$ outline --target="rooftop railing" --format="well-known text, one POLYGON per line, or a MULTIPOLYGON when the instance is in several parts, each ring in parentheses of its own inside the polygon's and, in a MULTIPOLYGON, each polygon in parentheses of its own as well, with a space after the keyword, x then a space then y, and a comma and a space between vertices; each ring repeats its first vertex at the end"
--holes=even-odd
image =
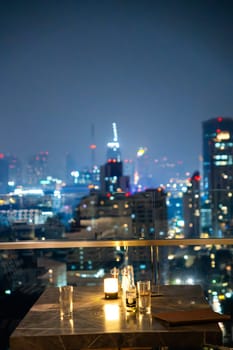
MULTIPOLYGON (((28 307, 35 301, 42 289, 49 285, 71 284, 75 285, 84 284, 101 284, 105 275, 110 273, 112 267, 116 265, 120 270, 124 264, 129 263, 135 266, 136 279, 148 277, 152 279, 153 284, 157 287, 161 284, 201 284, 210 303, 216 311, 233 314, 233 238, 202 238, 200 239, 118 240, 74 240, 70 239, 58 240, 36 240, 5 242, 0 242, 0 263, 3 267, 0 274, 4 282, 1 288, 1 292, 5 299, 10 298, 18 292, 25 294, 29 301, 28 307)), ((233 323, 222 329, 225 347, 212 347, 208 345, 204 348, 217 350, 230 349, 233 343, 232 334, 233 323)), ((8 336, 28 309, 18 311, 17 315, 8 315, 2 310, 1 321, 14 320, 8 328, 8 336)), ((0 346, 0 350, 7 349, 0 346)))

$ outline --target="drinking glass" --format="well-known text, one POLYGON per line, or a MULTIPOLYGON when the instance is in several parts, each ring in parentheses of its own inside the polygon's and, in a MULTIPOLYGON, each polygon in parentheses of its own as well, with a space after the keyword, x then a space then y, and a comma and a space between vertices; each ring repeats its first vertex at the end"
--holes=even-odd
POLYGON ((139 281, 137 282, 138 300, 138 306, 139 312, 144 313, 150 313, 151 311, 151 284, 149 280, 147 281, 139 281))
POLYGON ((59 287, 59 294, 60 312, 60 316, 62 319, 65 318, 72 318, 73 308, 73 286, 63 286, 59 287))

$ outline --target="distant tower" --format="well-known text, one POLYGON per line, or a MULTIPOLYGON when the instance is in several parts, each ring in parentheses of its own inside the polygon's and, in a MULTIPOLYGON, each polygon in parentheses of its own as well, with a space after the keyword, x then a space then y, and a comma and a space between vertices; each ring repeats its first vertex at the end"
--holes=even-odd
POLYGON ((231 118, 218 117, 203 122, 203 190, 205 197, 205 208, 209 205, 209 209, 211 220, 209 232, 215 236, 228 235, 232 235, 233 231, 233 151, 233 119, 231 118))
POLYGON ((90 147, 91 151, 91 169, 93 170, 96 164, 94 163, 96 162, 95 155, 96 146, 95 141, 95 131, 94 124, 92 124, 91 127, 91 142, 92 142, 89 147, 90 147))
POLYGON ((107 143, 107 163, 100 168, 100 179, 101 185, 100 185, 102 193, 112 193, 121 191, 126 192, 130 192, 130 181, 129 176, 123 176, 123 164, 121 160, 121 156, 120 147, 118 140, 117 130, 116 123, 113 123, 113 141, 107 143))
POLYGON ((107 162, 111 162, 113 161, 120 162, 121 160, 121 156, 120 145, 118 141, 118 136, 116 123, 114 122, 112 123, 113 133, 113 139, 112 141, 107 143, 107 162))

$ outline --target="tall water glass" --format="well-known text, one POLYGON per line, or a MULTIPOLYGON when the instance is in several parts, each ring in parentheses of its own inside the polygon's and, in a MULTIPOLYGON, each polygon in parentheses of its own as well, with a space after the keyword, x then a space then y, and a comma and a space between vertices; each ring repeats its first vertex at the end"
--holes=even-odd
POLYGON ((60 317, 61 319, 66 318, 72 318, 73 308, 73 286, 63 286, 59 287, 59 293, 60 311, 60 317))
POLYGON ((137 282, 138 300, 138 306, 139 312, 144 313, 150 313, 151 311, 151 283, 148 279, 148 281, 139 281, 137 282))

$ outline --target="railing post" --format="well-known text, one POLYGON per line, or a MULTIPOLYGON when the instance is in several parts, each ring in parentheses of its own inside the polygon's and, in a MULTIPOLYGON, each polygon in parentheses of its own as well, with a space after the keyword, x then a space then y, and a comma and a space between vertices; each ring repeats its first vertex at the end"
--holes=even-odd
POLYGON ((161 281, 160 270, 159 251, 159 246, 157 245, 151 245, 151 262, 152 280, 152 294, 156 296, 156 295, 160 295, 160 285, 161 281))
POLYGON ((155 273, 155 260, 154 251, 154 247, 152 244, 150 247, 151 261, 152 281, 152 293, 155 293, 156 278, 155 273))

